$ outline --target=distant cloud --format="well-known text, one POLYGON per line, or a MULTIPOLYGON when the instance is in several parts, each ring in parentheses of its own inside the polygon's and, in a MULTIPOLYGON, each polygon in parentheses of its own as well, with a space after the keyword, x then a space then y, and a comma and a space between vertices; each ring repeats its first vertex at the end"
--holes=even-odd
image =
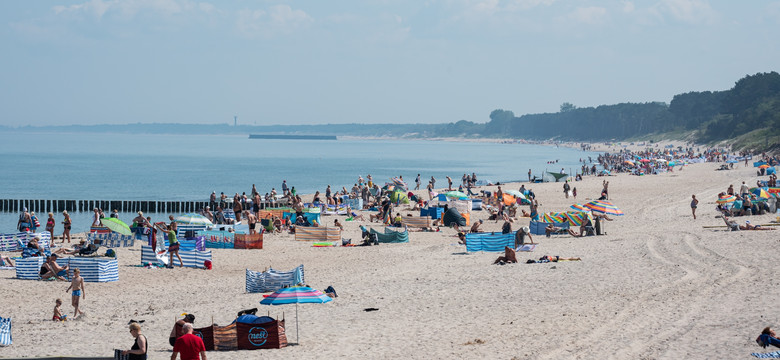
POLYGON ((92 0, 81 4, 67 5, 69 6, 59 5, 51 8, 57 15, 89 15, 99 19, 109 13, 115 13, 124 17, 133 17, 139 13, 146 12, 167 15, 177 14, 196 11, 207 13, 213 12, 215 8, 212 4, 204 2, 194 2, 186 0, 96 0, 92 0))
POLYGON ((307 27, 314 22, 314 19, 304 11, 292 9, 289 5, 276 5, 264 10, 253 10, 245 9, 238 12, 236 26, 240 34, 249 37, 270 37, 277 34, 288 34, 298 29, 307 27))
POLYGON ((581 7, 576 9, 572 12, 566 15, 566 19, 577 23, 593 25, 597 25, 602 24, 606 21, 607 17, 607 10, 602 7, 581 7))
POLYGON ((630 1, 624 1, 623 4, 623 9, 622 7, 623 12, 628 13, 632 13, 635 9, 635 5, 630 1))
POLYGON ((718 18, 718 13, 714 10, 712 8, 708 2, 704 0, 662 0, 660 6, 663 12, 669 14, 675 19, 682 22, 694 24, 710 24, 716 22, 718 18))

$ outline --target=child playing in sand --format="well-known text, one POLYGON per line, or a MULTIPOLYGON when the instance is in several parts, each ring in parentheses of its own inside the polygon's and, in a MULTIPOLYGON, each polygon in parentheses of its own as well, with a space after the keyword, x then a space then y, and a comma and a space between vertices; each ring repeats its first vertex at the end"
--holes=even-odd
POLYGON ((80 275, 80 269, 77 268, 73 270, 74 275, 72 281, 70 285, 65 292, 72 290, 72 304, 74 308, 74 319, 78 318, 79 314, 84 314, 84 312, 79 309, 79 297, 85 297, 85 293, 84 280, 80 275))
POLYGON ((58 298, 55 302, 55 308, 54 306, 52 321, 66 321, 66 316, 68 315, 63 314, 61 310, 62 300, 58 298))

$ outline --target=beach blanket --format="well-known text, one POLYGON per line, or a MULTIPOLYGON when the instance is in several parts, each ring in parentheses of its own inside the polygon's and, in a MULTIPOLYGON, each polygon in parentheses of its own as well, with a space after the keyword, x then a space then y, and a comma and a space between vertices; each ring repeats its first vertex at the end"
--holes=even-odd
MULTIPOLYGON (((212 261, 212 254, 211 250, 204 251, 190 250, 180 250, 179 253, 182 259, 184 267, 205 268, 205 260, 212 261)), ((143 244, 141 254, 141 263, 147 263, 154 264, 158 263, 158 257, 154 250, 149 246, 143 244)), ((159 256, 167 260, 169 255, 165 252, 159 256)), ((178 260, 174 255, 174 266, 179 266, 178 260)))
POLYGON ((336 227, 329 228, 325 227, 296 227, 295 240, 302 241, 341 241, 341 230, 336 227))
POLYGON ((757 358, 780 358, 780 351, 774 351, 776 352, 764 353, 751 353, 751 355, 757 358))
POLYGON ((264 272, 253 271, 246 268, 246 293, 272 292, 285 287, 296 285, 300 283, 304 283, 304 266, 301 265, 289 271, 278 271, 271 268, 264 272))
POLYGON ((4 318, 0 317, 0 346, 8 346, 12 345, 11 322, 11 318, 4 318))
POLYGON ((483 251, 490 252, 504 252, 506 247, 514 248, 514 244, 515 232, 506 234, 494 233, 472 233, 466 234, 466 251, 471 252, 483 251))

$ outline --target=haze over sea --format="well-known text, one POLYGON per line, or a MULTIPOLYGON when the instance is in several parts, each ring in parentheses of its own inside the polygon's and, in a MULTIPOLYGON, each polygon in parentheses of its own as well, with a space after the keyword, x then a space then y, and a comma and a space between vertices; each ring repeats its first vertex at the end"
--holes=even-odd
MULTIPOLYGON (((340 140, 336 141, 280 140, 250 140, 247 135, 149 135, 73 133, 32 134, 0 134, 0 165, 4 170, 0 175, 3 199, 58 200, 206 200, 212 191, 230 196, 236 193, 250 192, 253 183, 261 193, 269 192, 273 186, 281 193, 281 184, 284 179, 300 193, 322 192, 329 183, 335 191, 345 185, 349 190, 359 176, 370 174, 380 185, 394 176, 402 175, 407 182, 413 182, 417 172, 421 174, 424 187, 430 177, 435 176, 437 188, 446 187, 446 175, 452 176, 455 187, 464 173, 476 172, 478 178, 501 182, 526 181, 528 168, 539 177, 545 169, 556 172, 563 168, 568 172, 578 170, 578 159, 596 154, 569 148, 539 145, 478 142, 392 140, 340 140), (546 164, 557 159, 558 164, 546 164)), ((0 233, 14 232, 19 213, 0 213, 0 233)), ((74 233, 86 231, 90 224, 89 213, 72 213, 74 233)), ((62 214, 56 214, 55 236, 62 233, 62 214)), ((120 213, 120 219, 130 222, 134 214, 120 213)), ((44 225, 48 215, 38 212, 39 221, 44 225)), ((149 214, 155 221, 167 216, 163 214, 149 214)))

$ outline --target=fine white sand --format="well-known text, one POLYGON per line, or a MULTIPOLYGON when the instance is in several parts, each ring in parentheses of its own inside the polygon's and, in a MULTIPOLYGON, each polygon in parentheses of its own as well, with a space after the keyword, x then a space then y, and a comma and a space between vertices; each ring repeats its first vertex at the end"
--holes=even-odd
MULTIPOLYGON (((321 290, 332 284, 340 296, 329 304, 304 304, 299 307, 300 345, 274 350, 208 353, 209 359, 262 358, 530 358, 551 359, 574 358, 747 358, 750 352, 762 351, 753 341, 766 325, 780 326, 775 302, 780 294, 776 254, 780 253, 780 231, 753 231, 731 232, 702 226, 724 224, 714 211, 716 195, 732 184, 755 184, 756 176, 753 167, 717 172, 715 163, 688 165, 684 170, 653 176, 586 177, 583 182, 575 182, 580 202, 598 197, 604 178, 610 181, 610 200, 627 214, 605 224, 607 235, 583 238, 534 236, 539 245, 534 253, 517 253, 521 263, 502 266, 490 265, 499 253, 468 253, 458 245, 454 230, 446 228, 437 233, 411 232, 409 244, 384 244, 374 247, 314 248, 307 242, 296 242, 292 235, 266 235, 263 250, 214 250, 214 270, 140 268, 140 247, 118 249, 120 281, 111 283, 87 283, 83 307, 88 315, 84 319, 59 323, 49 322, 56 297, 64 300, 63 310, 72 314, 67 283, 16 280, 14 271, 0 271, 0 316, 13 318, 14 346, 0 349, 1 357, 42 356, 111 356, 114 348, 128 349, 133 342, 126 325, 129 319, 144 319, 143 332, 148 338, 151 359, 170 357, 168 336, 175 319, 183 312, 195 313, 197 328, 213 321, 221 325, 231 322, 240 309, 259 307, 261 312, 288 319, 288 340, 295 342, 295 305, 262 307, 261 295, 244 292, 244 269, 262 270, 269 266, 284 270, 305 263, 306 283, 321 290), (525 260, 544 255, 579 256, 583 261, 524 265, 525 260), (697 221, 692 219, 689 204, 692 193, 700 199, 697 221), (371 313, 362 310, 371 307, 380 309, 371 313)), ((564 199, 561 183, 531 184, 541 204, 540 212, 567 210, 573 199, 564 199)), ((344 237, 358 241, 362 222, 346 222, 344 237)), ((776 215, 751 216, 751 223, 768 224, 776 215)), ((487 231, 500 229, 501 223, 485 221, 487 231)), ((488 216, 484 211, 471 213, 471 221, 488 216)), ((520 219, 512 229, 528 223, 528 219, 520 219)), ((322 217, 330 225, 335 217, 322 217)), ((517 189, 519 184, 502 188, 517 189)))

